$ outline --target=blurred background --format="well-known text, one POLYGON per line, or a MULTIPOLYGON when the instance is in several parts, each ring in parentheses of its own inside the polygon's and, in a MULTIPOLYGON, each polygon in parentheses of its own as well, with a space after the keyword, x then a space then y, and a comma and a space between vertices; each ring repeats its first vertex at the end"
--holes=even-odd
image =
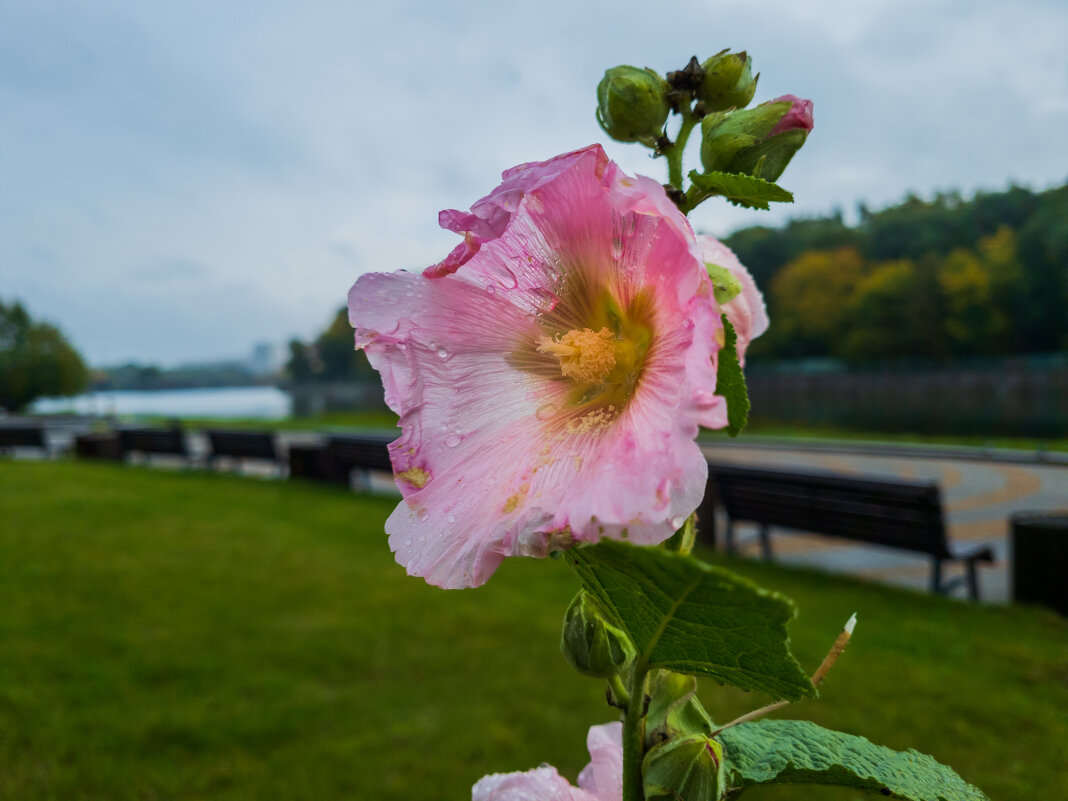
MULTIPOLYGON (((779 181, 797 200, 764 213, 710 200, 691 217, 696 229, 725 239, 763 288, 773 326, 747 354, 753 424, 738 441, 707 433, 702 441, 711 461, 938 483, 951 539, 993 549, 979 607, 927 595, 927 561, 846 543, 792 537, 771 566, 715 555, 801 602, 796 649, 815 661, 856 607, 875 621, 867 646, 858 631, 853 678, 842 677, 842 696, 799 714, 893 745, 931 751, 997 798, 1054 797, 1068 777, 1054 746, 1068 736, 1068 631, 1056 613, 1012 603, 1011 515, 1068 507, 1068 7, 1063 2, 635 2, 155 3, 0 0, 0 421, 0 448, 18 457, 0 467, 0 680, 0 798, 462 798, 479 775, 553 761, 572 777, 583 764, 584 726, 608 717, 597 691, 569 675, 554 650, 555 628, 574 587, 562 566, 516 565, 487 589, 442 598, 392 564, 381 526, 393 503, 388 481, 359 469, 329 484, 258 480, 307 471, 334 437, 388 438, 394 422, 342 310, 348 288, 363 272, 426 268, 457 244, 436 222, 440 209, 466 208, 497 185, 502 170, 598 142, 628 171, 666 180, 665 164, 640 147, 611 142, 594 121, 595 88, 606 68, 623 62, 666 72, 729 47, 752 54, 759 103, 790 92, 814 100, 815 131, 779 181), (216 475, 209 428, 256 433, 259 462, 216 475), (121 438, 120 431, 181 431, 181 450, 156 440, 121 438)), ((723 719, 757 703, 709 688, 723 719)))

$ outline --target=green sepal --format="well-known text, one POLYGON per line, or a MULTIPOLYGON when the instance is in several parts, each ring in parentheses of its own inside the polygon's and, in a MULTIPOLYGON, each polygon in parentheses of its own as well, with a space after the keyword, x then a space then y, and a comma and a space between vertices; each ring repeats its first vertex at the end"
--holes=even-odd
POLYGON ((748 150, 741 153, 731 160, 728 168, 730 172, 747 174, 771 182, 779 178, 795 154, 805 144, 809 131, 801 129, 792 129, 767 138, 748 150))
POLYGON ((737 353, 737 335, 732 325, 725 315, 720 315, 724 327, 725 341, 718 354, 716 386, 716 394, 722 396, 727 402, 728 425, 726 430, 729 436, 736 437, 747 425, 750 403, 745 379, 737 353))
POLYGON ((717 736, 724 746, 725 765, 730 775, 731 788, 739 790, 757 784, 802 783, 844 786, 881 794, 885 797, 915 801, 988 801, 987 796, 950 769, 929 756, 913 750, 899 752, 870 742, 866 738, 826 729, 807 721, 764 720, 742 724, 725 730, 717 736))
POLYGON ((718 801, 726 792, 725 772, 722 768, 723 754, 719 743, 700 734, 671 740, 654 747, 644 757, 642 768, 645 801, 718 801))
POLYGON ((589 593, 580 590, 566 611, 561 635, 560 650, 565 659, 575 670, 584 675, 597 678, 611 678, 634 660, 635 649, 626 634, 608 622, 601 606, 589 593))
POLYGON ((726 268, 713 263, 706 262, 705 267, 713 287, 713 295, 717 303, 724 304, 741 294, 743 288, 741 282, 726 268))
POLYGON ((768 210, 771 202, 794 202, 793 194, 769 181, 750 175, 721 172, 712 172, 700 173, 692 170, 689 176, 694 186, 705 195, 721 195, 734 204, 745 207, 768 210))
POLYGON ((663 669, 694 675, 703 675, 744 690, 760 690, 777 699, 797 700, 817 694, 790 650, 786 625, 796 614, 792 602, 723 569, 710 566, 690 556, 613 541, 603 541, 597 545, 575 547, 564 553, 585 590, 598 599, 610 623, 624 631, 638 651, 634 670, 663 669))
POLYGON ((694 734, 710 736, 715 729, 715 725, 697 697, 697 681, 694 676, 670 671, 662 670, 655 672, 649 687, 650 701, 646 717, 646 747, 650 748, 667 740, 694 734))

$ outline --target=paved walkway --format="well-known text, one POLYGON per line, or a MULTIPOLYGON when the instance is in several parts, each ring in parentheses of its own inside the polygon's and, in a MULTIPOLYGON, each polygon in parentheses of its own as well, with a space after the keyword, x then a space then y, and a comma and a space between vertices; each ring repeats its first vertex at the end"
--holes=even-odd
MULTIPOLYGON (((852 474, 934 480, 940 484, 949 534, 953 541, 988 544, 994 548, 997 560, 992 567, 980 564, 980 590, 984 602, 1006 602, 1010 595, 1008 568, 1008 519, 1014 512, 1062 510, 1068 508, 1068 466, 1021 462, 984 461, 928 455, 921 451, 904 450, 896 455, 870 455, 861 446, 830 449, 814 448, 798 449, 732 442, 705 446, 705 453, 712 461, 779 468, 797 467, 852 474)), ((929 580, 930 560, 922 555, 817 536, 783 533, 772 537, 777 560, 862 576, 886 583, 927 590, 929 580)), ((742 542, 756 529, 737 528, 742 542)), ((755 538, 742 552, 757 554, 755 538)), ((947 568, 947 575, 953 576, 955 568, 947 568)))

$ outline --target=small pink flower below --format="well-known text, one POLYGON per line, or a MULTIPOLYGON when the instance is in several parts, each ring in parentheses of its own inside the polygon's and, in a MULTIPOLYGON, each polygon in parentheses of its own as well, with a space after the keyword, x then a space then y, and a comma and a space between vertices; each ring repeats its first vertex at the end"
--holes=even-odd
POLYGON ((472 790, 472 801, 622 801, 622 723, 615 722, 592 727, 586 739, 591 761, 578 776, 578 787, 574 787, 551 766, 544 766, 525 772, 489 775, 478 781, 472 790))

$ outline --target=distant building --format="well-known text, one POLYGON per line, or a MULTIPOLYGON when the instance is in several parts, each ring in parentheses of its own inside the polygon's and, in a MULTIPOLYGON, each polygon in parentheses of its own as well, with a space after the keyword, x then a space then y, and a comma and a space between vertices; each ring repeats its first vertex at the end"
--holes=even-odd
POLYGON ((276 345, 268 342, 259 342, 254 345, 248 364, 248 368, 254 375, 271 375, 280 371, 283 363, 280 350, 276 345))

